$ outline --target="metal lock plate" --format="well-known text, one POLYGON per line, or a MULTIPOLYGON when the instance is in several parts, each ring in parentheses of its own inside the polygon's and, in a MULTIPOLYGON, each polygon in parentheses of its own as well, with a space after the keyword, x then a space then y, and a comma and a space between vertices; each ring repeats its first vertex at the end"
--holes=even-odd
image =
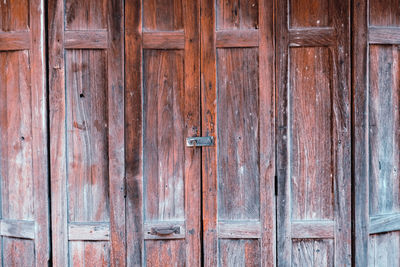
POLYGON ((187 147, 196 147, 213 146, 214 144, 214 138, 211 136, 208 136, 204 137, 189 137, 186 139, 186 143, 187 147))

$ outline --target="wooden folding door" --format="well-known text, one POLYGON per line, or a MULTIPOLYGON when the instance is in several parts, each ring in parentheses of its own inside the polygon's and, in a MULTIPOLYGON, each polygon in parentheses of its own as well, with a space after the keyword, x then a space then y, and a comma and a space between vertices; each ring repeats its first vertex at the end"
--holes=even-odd
POLYGON ((278 253, 277 258, 278 266, 351 266, 351 164, 350 53, 350 0, 330 1, 308 0, 298 1, 278 1, 277 12, 277 133, 277 173, 278 177, 277 216, 277 247, 278 253))

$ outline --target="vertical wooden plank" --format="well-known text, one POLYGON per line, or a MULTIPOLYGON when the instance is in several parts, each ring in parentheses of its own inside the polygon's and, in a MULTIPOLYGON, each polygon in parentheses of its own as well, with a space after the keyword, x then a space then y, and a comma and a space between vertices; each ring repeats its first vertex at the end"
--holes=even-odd
POLYGON ((33 162, 33 171, 35 178, 33 183, 34 191, 34 210, 36 223, 35 232, 35 266, 44 266, 48 264, 50 260, 50 234, 49 211, 49 183, 48 142, 48 125, 47 116, 48 116, 46 87, 47 83, 46 67, 45 34, 45 2, 41 0, 29 1, 30 5, 30 13, 31 49, 30 53, 31 87, 34 89, 31 95, 33 112, 32 123, 32 144, 34 148, 32 152, 33 162))
MULTIPOLYGON (((183 0, 183 23, 185 26, 185 49, 184 62, 185 66, 184 71, 185 105, 184 134, 183 138, 198 136, 201 134, 201 123, 200 118, 201 114, 200 107, 200 45, 200 0, 183 0)), ((202 204, 201 201, 201 173, 201 153, 200 149, 192 149, 186 146, 184 154, 185 160, 192 164, 185 164, 184 172, 185 180, 185 210, 186 216, 185 220, 186 226, 186 255, 188 264, 194 266, 200 266, 202 262, 201 257, 202 248, 201 243, 202 230, 201 225, 202 216, 201 209, 202 204)))
POLYGON ((352 35, 352 51, 357 51, 357 53, 352 52, 352 70, 353 108, 352 112, 353 122, 352 126, 353 138, 353 161, 354 183, 353 197, 354 203, 354 252, 353 261, 354 265, 360 267, 365 266, 369 266, 372 253, 368 253, 369 244, 368 239, 369 235, 368 231, 369 227, 369 195, 368 152, 367 109, 368 107, 367 102, 368 92, 366 89, 368 85, 367 68, 367 51, 368 47, 367 40, 368 11, 367 13, 368 4, 368 0, 356 0, 353 4, 352 35))
POLYGON ((64 5, 63 1, 58 1, 48 0, 49 42, 49 59, 50 117, 50 148, 52 152, 50 156, 51 189, 52 195, 51 204, 52 214, 52 232, 57 234, 52 234, 52 246, 53 264, 57 266, 68 266, 67 207, 67 195, 65 179, 66 179, 66 165, 65 167, 66 153, 65 148, 66 144, 65 131, 65 93, 64 46, 64 5))
POLYGON ((276 169, 275 154, 275 63, 275 37, 276 1, 264 0, 259 0, 259 12, 258 16, 259 24, 259 103, 259 111, 261 116, 260 131, 260 199, 261 206, 260 213, 262 234, 260 243, 261 251, 261 260, 262 266, 276 266, 276 211, 275 182, 276 169))
POLYGON ((108 11, 107 16, 109 49, 107 50, 108 58, 108 98, 109 146, 109 166, 110 186, 109 190, 110 200, 110 216, 111 248, 111 266, 126 266, 126 239, 125 235, 126 231, 125 224, 125 158, 124 111, 124 35, 124 5, 122 0, 108 1, 108 11))
POLYGON ((126 141, 125 145, 126 185, 126 195, 127 199, 126 204, 127 248, 127 266, 142 266, 144 254, 143 237, 143 178, 142 161, 143 157, 142 138, 142 18, 142 0, 127 0, 125 4, 125 80, 125 115, 126 119, 125 126, 126 141))
MULTIPOLYGON (((201 0, 201 16, 200 20, 201 28, 201 87, 202 125, 202 136, 212 136, 216 139, 216 131, 218 126, 216 122, 216 68, 215 29, 215 5, 214 0, 201 0)), ((217 154, 216 147, 207 147, 202 149, 202 173, 203 183, 202 187, 203 197, 203 240, 204 266, 217 266, 218 262, 218 242, 216 229, 217 225, 217 197, 218 193, 217 184, 217 154)))
POLYGON ((289 136, 289 126, 288 71, 288 40, 289 38, 287 20, 288 14, 288 1, 277 1, 276 43, 276 54, 277 59, 276 63, 277 105, 276 147, 277 175, 277 226, 277 260, 278 266, 291 266, 292 262, 291 234, 290 229, 291 217, 290 202, 285 196, 290 189, 289 151, 290 148, 288 140, 289 136))

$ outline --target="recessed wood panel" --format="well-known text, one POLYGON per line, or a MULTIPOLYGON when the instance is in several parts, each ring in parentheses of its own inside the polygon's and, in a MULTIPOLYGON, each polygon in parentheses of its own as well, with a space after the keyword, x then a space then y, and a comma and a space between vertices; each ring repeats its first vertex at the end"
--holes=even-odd
POLYGON ((66 30, 84 30, 107 29, 107 12, 108 0, 65 0, 65 26, 66 30))
POLYGON ((332 10, 330 7, 330 2, 336 3, 331 0, 290 0, 290 8, 289 6, 290 14, 290 26, 295 28, 300 27, 325 27, 331 25, 331 14, 332 10))
POLYGON ((32 105, 31 79, 29 65, 29 51, 17 51, 15 52, 0 52, 0 131, 1 135, 0 142, 0 162, 2 218, 21 220, 30 220, 34 219, 33 190, 34 183, 33 178, 33 160, 32 105))
POLYGON ((73 241, 75 242, 70 242, 69 246, 70 252, 70 256, 69 254, 71 266, 85 266, 96 267, 109 266, 110 258, 110 247, 109 242, 91 242, 73 241))
POLYGON ((109 221, 109 195, 108 148, 107 71, 106 52, 99 50, 74 50, 66 52, 66 76, 67 88, 66 92, 67 112, 66 124, 67 128, 68 195, 69 221, 77 222, 109 221))
POLYGON ((3 252, 2 253, 2 262, 3 266, 35 266, 35 247, 34 241, 30 240, 4 237, 2 239, 3 252))
POLYGON ((144 210, 146 220, 184 220, 184 151, 185 147, 184 124, 184 98, 183 55, 182 51, 172 51, 148 50, 144 53, 143 81, 144 93, 144 167, 145 206, 144 210))
POLYGON ((400 91, 399 87, 400 55, 398 46, 386 45, 388 46, 380 46, 376 45, 370 47, 370 81, 369 94, 370 98, 369 105, 369 153, 370 195, 369 199, 370 211, 370 215, 386 214, 400 211, 400 157, 399 153, 400 149, 400 91))
POLYGON ((334 240, 332 239, 323 240, 319 239, 294 239, 292 249, 292 266, 306 266, 311 267, 330 266, 334 267, 334 240))
POLYGON ((29 8, 30 0, 6 0, 4 1, 0 1, 0 31, 6 31, 4 32, 10 31, 27 30, 30 24, 29 19, 29 8))
POLYGON ((186 244, 184 240, 165 240, 155 241, 145 241, 145 254, 146 252, 145 258, 146 266, 172 266, 181 267, 186 266, 186 244))
POLYGON ((290 52, 290 78, 291 112, 291 186, 292 220, 323 219, 334 219, 334 198, 333 191, 334 177, 332 141, 332 123, 333 118, 331 80, 331 56, 328 48, 292 48, 290 52))
POLYGON ((216 22, 217 30, 238 29, 258 29, 258 0, 216 0, 216 22))
POLYGON ((376 26, 400 26, 400 6, 398 0, 369 0, 369 24, 376 26))
POLYGON ((261 261, 261 249, 259 241, 256 239, 219 239, 219 251, 220 255, 219 260, 219 266, 244 266, 248 267, 255 266, 262 266, 261 261))
POLYGON ((259 164, 260 160, 259 137, 259 96, 258 73, 258 48, 234 48, 232 49, 217 49, 217 71, 218 75, 217 80, 218 87, 217 98, 218 150, 218 207, 220 220, 235 220, 260 219, 260 173, 259 164))
POLYGON ((377 235, 371 235, 368 245, 368 267, 379 267, 400 266, 400 257, 397 256, 400 250, 400 232, 390 232, 377 235))
POLYGON ((144 0, 143 3, 143 28, 146 30, 171 31, 183 30, 183 7, 182 0, 144 0))

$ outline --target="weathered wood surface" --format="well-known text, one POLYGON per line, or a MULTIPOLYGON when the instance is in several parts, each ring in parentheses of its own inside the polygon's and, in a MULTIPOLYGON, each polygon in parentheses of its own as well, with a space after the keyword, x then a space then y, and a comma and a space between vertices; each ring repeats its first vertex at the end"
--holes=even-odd
POLYGON ((0 145, 0 170, 1 184, 0 188, 1 218, 0 224, 1 252, 0 260, 3 266, 48 266, 50 254, 48 204, 47 117, 46 75, 44 21, 44 1, 38 0, 18 0, 14 1, 1 1, 0 6, 0 132, 1 136, 0 145))
POLYGON ((399 76, 400 71, 398 46, 400 37, 399 7, 397 2, 389 0, 381 1, 372 0, 368 1, 357 1, 356 6, 358 11, 354 18, 353 27, 354 44, 352 49, 360 52, 353 55, 354 68, 353 73, 354 81, 353 85, 354 113, 354 133, 355 215, 355 266, 400 266, 400 227, 399 223, 400 201, 400 185, 399 181, 400 155, 400 118, 399 107, 400 103, 399 76))
POLYGON ((349 29, 350 1, 327 1, 305 0, 303 1, 278 1, 277 14, 277 74, 278 107, 277 125, 278 225, 278 266, 351 266, 351 188, 350 89, 350 34, 349 29))
POLYGON ((202 128, 203 136, 214 136, 216 143, 215 147, 203 148, 203 242, 205 266, 245 266, 274 265, 275 259, 274 237, 275 233, 274 170, 274 152, 273 117, 274 105, 273 74, 274 56, 273 19, 273 1, 214 1, 202 0, 201 24, 202 40, 201 44, 202 128))
POLYGON ((125 107, 126 121, 125 130, 127 134, 126 151, 127 207, 127 254, 129 266, 161 266, 165 264, 176 266, 200 266, 200 248, 201 220, 200 150, 196 148, 186 148, 185 138, 200 135, 200 91, 199 80, 200 46, 199 18, 200 10, 198 1, 180 0, 154 1, 126 1, 126 36, 125 41, 126 51, 126 80, 125 107), (175 227, 178 221, 179 233, 159 234, 152 230, 156 228, 175 227))
POLYGON ((51 154, 53 263, 57 266, 79 265, 88 264, 94 266, 124 266, 126 261, 125 241, 124 121, 123 102, 124 91, 123 54, 123 12, 122 1, 79 1, 69 0, 64 3, 60 1, 49 1, 49 27, 50 113, 50 144, 51 154), (99 222, 101 226, 90 226, 99 222))

